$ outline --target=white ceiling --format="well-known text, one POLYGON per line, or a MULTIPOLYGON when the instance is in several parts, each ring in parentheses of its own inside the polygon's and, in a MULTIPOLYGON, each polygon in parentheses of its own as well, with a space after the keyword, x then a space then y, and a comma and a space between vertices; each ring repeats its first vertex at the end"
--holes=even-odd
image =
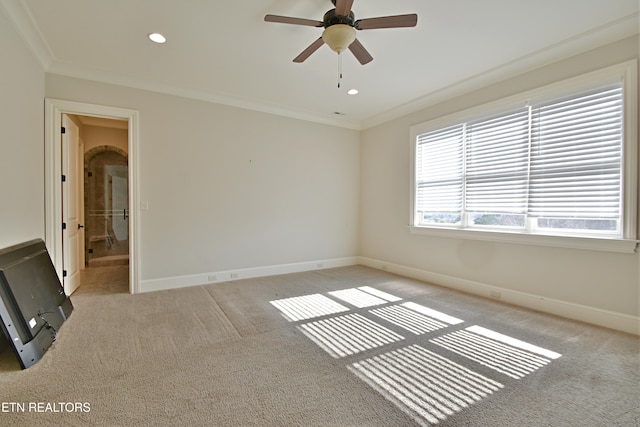
POLYGON ((239 1, 183 0, 0 0, 0 4, 16 24, 47 72, 84 78, 163 92, 358 129, 365 128, 425 106, 444 97, 526 71, 549 62, 638 33, 639 0, 355 0, 353 7, 356 19, 410 13, 418 13, 418 27, 359 31, 358 38, 375 59, 362 67, 348 51, 343 54, 343 87, 338 88, 338 56, 324 45, 301 65, 291 60, 322 34, 322 28, 307 27, 263 22, 265 13, 320 20, 325 12, 333 7, 329 0, 261 0, 239 1), (162 32, 169 40, 164 46, 152 43, 146 38, 150 32, 162 32), (353 97, 345 92, 355 87, 361 92, 353 97))

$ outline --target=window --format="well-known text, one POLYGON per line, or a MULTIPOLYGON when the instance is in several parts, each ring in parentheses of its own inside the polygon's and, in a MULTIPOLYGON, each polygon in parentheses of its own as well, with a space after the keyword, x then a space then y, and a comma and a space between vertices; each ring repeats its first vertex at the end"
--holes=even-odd
POLYGON ((412 230, 461 230, 488 233, 475 234, 476 238, 484 238, 491 233, 617 240, 631 240, 635 250, 636 226, 636 182, 637 134, 633 112, 637 111, 634 84, 629 82, 628 74, 635 71, 635 67, 623 67, 626 72, 608 70, 478 108, 471 111, 412 128, 413 180, 412 230))

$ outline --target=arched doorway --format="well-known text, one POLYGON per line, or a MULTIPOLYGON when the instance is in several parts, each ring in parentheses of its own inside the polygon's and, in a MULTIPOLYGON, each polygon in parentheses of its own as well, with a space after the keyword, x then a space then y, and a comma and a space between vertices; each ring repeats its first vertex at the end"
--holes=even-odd
POLYGON ((85 172, 84 188, 85 218, 85 267, 99 267, 129 264, 129 253, 128 158, 127 153, 117 147, 108 145, 102 145, 93 148, 86 152, 84 164, 85 172))

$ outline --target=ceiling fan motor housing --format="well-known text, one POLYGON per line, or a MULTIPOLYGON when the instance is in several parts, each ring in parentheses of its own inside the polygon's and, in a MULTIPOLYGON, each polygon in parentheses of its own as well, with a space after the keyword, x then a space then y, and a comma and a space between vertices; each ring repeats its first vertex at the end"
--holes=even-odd
POLYGON ((354 27, 355 23, 355 16, 353 12, 350 12, 348 16, 343 16, 336 14, 336 10, 332 9, 325 13, 323 19, 324 27, 327 28, 333 25, 340 24, 350 25, 348 26, 354 27))

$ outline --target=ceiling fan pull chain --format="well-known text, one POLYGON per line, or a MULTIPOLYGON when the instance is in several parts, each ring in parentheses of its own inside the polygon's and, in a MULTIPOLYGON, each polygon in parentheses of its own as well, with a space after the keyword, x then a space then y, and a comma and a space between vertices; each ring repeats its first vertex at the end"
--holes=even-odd
POLYGON ((339 88, 341 87, 342 73, 342 57, 340 53, 338 53, 338 74, 339 78, 338 79, 338 83, 337 87, 339 88))

